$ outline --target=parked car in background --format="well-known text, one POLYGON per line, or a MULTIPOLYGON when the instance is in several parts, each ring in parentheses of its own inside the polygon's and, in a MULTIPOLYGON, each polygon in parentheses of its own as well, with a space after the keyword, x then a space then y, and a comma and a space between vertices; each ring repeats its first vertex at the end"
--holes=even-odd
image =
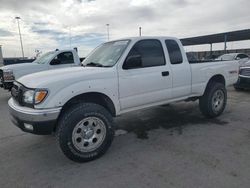
POLYGON ((234 88, 239 91, 242 90, 246 89, 250 89, 250 60, 246 61, 246 62, 241 64, 239 72, 239 76, 238 80, 236 84, 234 84, 234 88))
POLYGON ((215 59, 217 60, 224 61, 228 61, 237 60, 241 67, 241 65, 242 65, 249 60, 249 56, 247 54, 241 53, 230 53, 222 55, 215 59))
POLYGON ((240 67, 244 67, 248 66, 249 68, 250 64, 250 59, 248 59, 248 60, 240 63, 240 67))
POLYGON ((250 60, 248 55, 247 54, 239 53, 228 53, 230 54, 225 54, 218 57, 216 60, 228 61, 235 60, 238 62, 240 67, 239 72, 239 77, 237 83, 234 84, 234 89, 238 91, 246 89, 250 89, 250 60))
POLYGON ((74 50, 57 50, 55 51, 51 51, 46 53, 31 63, 26 63, 10 65, 0 67, 0 87, 5 88, 3 89, 9 90, 12 88, 14 80, 26 75, 42 71, 61 68, 76 66, 80 66, 81 64, 80 59, 78 56, 77 52, 74 50))
POLYGON ((105 43, 96 48, 83 62, 83 67, 79 67, 46 71, 32 74, 22 77, 15 82, 12 91, 12 97, 8 103, 13 123, 24 131, 36 134, 51 134, 56 131, 61 149, 68 158, 77 162, 84 162, 96 159, 104 154, 110 146, 114 137, 114 128, 113 117, 137 110, 178 101, 192 101, 199 100, 199 106, 202 113, 209 118, 217 117, 224 111, 227 101, 227 86, 232 85, 237 81, 239 66, 235 61, 223 62, 189 62, 180 40, 172 37, 134 37, 105 43))

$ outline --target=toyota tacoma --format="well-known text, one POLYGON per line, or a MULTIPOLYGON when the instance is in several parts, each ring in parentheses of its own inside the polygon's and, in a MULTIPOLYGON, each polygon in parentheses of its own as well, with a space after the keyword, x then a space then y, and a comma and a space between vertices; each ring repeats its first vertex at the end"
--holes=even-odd
POLYGON ((227 102, 227 92, 226 87, 235 83, 238 77, 239 64, 234 61, 204 62, 189 62, 180 40, 172 37, 134 37, 112 41, 102 44, 94 50, 83 62, 83 66, 46 71, 32 74, 22 77, 15 82, 12 91, 12 98, 8 101, 12 122, 25 132, 42 135, 56 133, 59 145, 63 153, 70 159, 77 162, 84 162, 96 159, 104 154, 110 146, 114 137, 114 128, 113 118, 128 112, 184 100, 199 100, 199 107, 203 115, 209 118, 214 118, 223 113, 227 102))

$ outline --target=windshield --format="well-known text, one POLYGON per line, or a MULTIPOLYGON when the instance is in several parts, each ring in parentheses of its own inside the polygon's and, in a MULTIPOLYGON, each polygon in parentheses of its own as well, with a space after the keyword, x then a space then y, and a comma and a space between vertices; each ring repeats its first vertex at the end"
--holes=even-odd
POLYGON ((45 53, 45 54, 38 58, 34 61, 32 62, 34 63, 41 64, 45 64, 47 62, 54 56, 55 52, 49 52, 45 53))
POLYGON ((126 48, 129 42, 129 40, 119 40, 121 41, 117 41, 105 43, 96 48, 83 62, 83 65, 86 66, 91 66, 106 67, 110 67, 116 64, 122 54, 126 48))

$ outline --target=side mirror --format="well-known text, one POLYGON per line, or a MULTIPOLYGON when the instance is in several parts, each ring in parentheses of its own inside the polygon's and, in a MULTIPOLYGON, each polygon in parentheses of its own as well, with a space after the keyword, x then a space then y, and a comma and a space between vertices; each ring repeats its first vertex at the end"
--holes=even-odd
POLYGON ((50 63, 50 65, 57 65, 61 64, 61 61, 58 59, 53 59, 50 63))
POLYGON ((240 60, 240 57, 236 57, 236 60, 240 60))
POLYGON ((123 66, 123 68, 127 70, 127 69, 131 69, 138 68, 142 67, 142 60, 140 55, 136 55, 132 56, 129 56, 126 60, 123 66))
POLYGON ((80 62, 84 61, 86 58, 87 57, 82 57, 81 59, 80 57, 80 62))

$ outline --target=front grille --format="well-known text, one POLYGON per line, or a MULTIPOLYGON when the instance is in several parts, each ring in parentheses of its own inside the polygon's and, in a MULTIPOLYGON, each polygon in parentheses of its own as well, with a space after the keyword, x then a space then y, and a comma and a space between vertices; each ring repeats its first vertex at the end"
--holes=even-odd
POLYGON ((23 96, 23 91, 24 93, 23 86, 21 85, 19 85, 15 83, 14 84, 11 90, 11 94, 14 100, 19 103, 19 104, 23 106, 23 98, 22 100, 23 96))
POLYGON ((245 76, 250 76, 250 68, 244 68, 240 70, 240 75, 245 76))

